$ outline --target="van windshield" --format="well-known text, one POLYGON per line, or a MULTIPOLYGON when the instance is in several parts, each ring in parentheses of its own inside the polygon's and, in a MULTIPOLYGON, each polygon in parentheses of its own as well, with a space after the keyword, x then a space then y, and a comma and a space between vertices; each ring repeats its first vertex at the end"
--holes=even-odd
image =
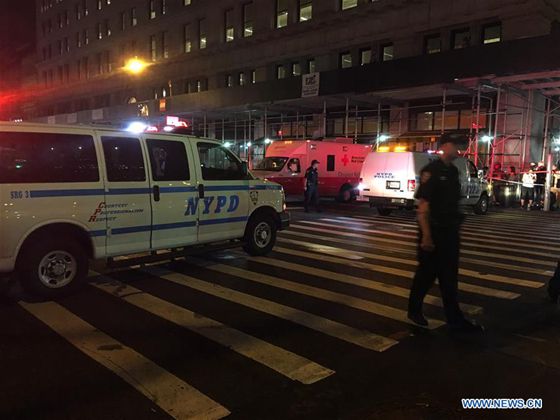
POLYGON ((278 172, 282 170, 288 159, 287 157, 268 157, 255 166, 254 170, 273 171, 278 172))

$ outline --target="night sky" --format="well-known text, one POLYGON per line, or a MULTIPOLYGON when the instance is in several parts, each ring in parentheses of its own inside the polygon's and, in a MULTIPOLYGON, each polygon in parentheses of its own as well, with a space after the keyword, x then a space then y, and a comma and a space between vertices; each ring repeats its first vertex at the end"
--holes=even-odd
POLYGON ((18 0, 14 1, 0 0, 2 4, 2 10, 0 14, 0 66, 6 66, 18 60, 25 53, 26 47, 34 50, 35 36, 35 9, 34 0, 18 0))

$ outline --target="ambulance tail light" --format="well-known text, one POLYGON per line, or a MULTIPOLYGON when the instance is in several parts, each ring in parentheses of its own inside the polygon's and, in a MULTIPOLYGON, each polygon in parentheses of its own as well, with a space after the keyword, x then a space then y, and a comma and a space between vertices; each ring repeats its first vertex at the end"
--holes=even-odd
POLYGON ((363 182, 363 178, 359 178, 359 183, 357 187, 358 191, 361 193, 365 188, 365 186, 363 182))
POLYGON ((408 180, 408 191, 410 192, 414 192, 416 189, 416 180, 408 180))

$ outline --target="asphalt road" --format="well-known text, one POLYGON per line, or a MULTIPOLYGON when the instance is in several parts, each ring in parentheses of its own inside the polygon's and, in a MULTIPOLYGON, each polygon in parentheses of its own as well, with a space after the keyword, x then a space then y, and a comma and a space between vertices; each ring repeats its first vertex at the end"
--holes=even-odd
POLYGON ((161 419, 165 418, 298 419, 380 419, 559 418, 558 385, 560 381, 560 309, 546 300, 544 284, 552 273, 560 252, 560 214, 496 210, 485 216, 469 216, 463 228, 460 298, 464 311, 486 327, 486 333, 472 336, 452 334, 446 329, 437 286, 431 292, 424 309, 431 322, 430 330, 415 328, 406 321, 407 296, 415 265, 416 226, 412 214, 400 213, 381 218, 365 206, 330 203, 322 214, 305 214, 296 207, 292 212, 292 228, 280 234, 276 250, 267 258, 249 258, 240 251, 227 251, 214 255, 132 269, 91 273, 91 282, 78 294, 53 302, 33 302, 14 287, 0 297, 0 419, 161 419), (468 411, 461 408, 461 398, 543 398, 542 411, 468 411))

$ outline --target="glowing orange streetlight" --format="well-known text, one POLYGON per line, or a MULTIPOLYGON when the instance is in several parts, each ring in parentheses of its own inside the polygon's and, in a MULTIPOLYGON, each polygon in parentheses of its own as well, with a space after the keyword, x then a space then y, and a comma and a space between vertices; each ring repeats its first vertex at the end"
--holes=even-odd
POLYGON ((137 58, 134 58, 127 61, 124 67, 124 70, 131 74, 136 75, 140 74, 147 68, 148 64, 142 60, 141 60, 137 58))

